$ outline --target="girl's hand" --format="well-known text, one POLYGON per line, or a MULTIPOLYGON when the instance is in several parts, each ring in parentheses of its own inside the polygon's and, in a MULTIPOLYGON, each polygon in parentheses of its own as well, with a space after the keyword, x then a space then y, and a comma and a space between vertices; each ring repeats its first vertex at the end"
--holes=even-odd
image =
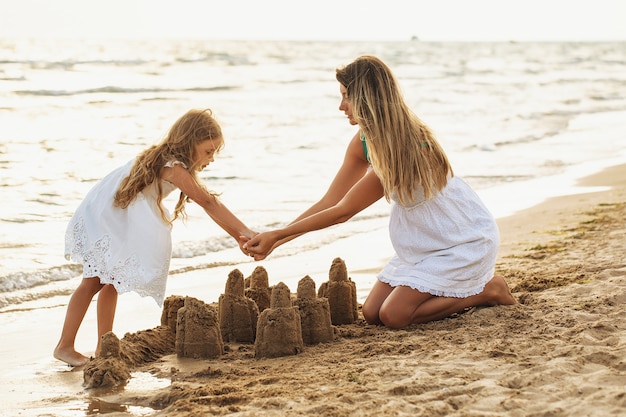
POLYGON ((248 241, 243 246, 247 253, 254 257, 255 260, 261 260, 266 258, 272 251, 278 239, 275 231, 268 231, 256 235, 248 241))
MULTIPOLYGON (((244 235, 240 235, 238 240, 238 244, 240 249, 244 255, 249 256, 254 256, 247 250, 246 245, 247 243, 250 239, 250 237, 244 235)), ((255 235, 259 233, 257 233, 252 234, 255 235)), ((255 260, 257 260, 256 257, 255 260)))

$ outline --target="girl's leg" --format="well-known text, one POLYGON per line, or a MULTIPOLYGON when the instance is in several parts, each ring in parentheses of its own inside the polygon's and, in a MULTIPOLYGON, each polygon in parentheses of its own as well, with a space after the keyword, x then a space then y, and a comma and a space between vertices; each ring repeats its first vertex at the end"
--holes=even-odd
POLYGON ((68 306, 60 339, 53 353, 54 357, 73 366, 79 366, 83 365, 89 361, 87 357, 77 352, 74 347, 75 340, 77 333, 91 301, 93 297, 102 287, 102 285, 96 276, 91 278, 83 278, 81 282, 71 297, 68 306))
POLYGON ((365 321, 369 324, 381 324, 381 320, 379 314, 381 307, 385 300, 394 289, 394 288, 387 284, 377 280, 362 306, 362 311, 365 321))
POLYGON ((396 287, 384 302, 380 309, 380 319, 387 327, 400 328, 417 323, 424 323, 445 318, 466 308, 476 306, 512 305, 518 303, 511 294, 507 285, 502 277, 495 275, 486 285, 482 292, 476 295, 464 298, 444 297, 435 296, 403 286, 396 287))
POLYGON ((110 284, 106 284, 100 291, 98 296, 97 305, 98 329, 98 341, 95 353, 97 357, 100 352, 100 345, 102 336, 108 332, 112 331, 116 308, 117 302, 118 294, 114 286, 110 284))

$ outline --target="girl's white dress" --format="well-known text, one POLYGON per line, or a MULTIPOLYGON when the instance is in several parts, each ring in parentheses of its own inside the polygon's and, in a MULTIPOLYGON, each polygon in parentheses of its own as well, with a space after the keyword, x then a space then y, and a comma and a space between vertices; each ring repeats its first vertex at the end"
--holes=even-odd
POLYGON ((457 176, 450 178, 445 188, 430 200, 424 200, 423 191, 416 193, 415 201, 410 207, 402 206, 393 195, 389 225, 390 238, 396 253, 379 274, 378 279, 393 286, 407 286, 432 295, 464 298, 482 292, 486 283, 492 279, 495 271, 495 263, 499 246, 499 232, 494 218, 471 187, 457 176))
MULTIPOLYGON (((120 183, 129 173, 134 161, 130 161, 107 175, 90 190, 75 212, 68 225, 65 237, 65 258, 83 264, 83 274, 85 278, 98 277, 101 283, 113 285, 119 294, 133 290, 142 296, 152 296, 160 307, 163 303, 172 250, 171 239, 171 225, 163 221, 156 202, 156 182, 144 189, 126 209, 113 206, 114 196, 120 183)), ((173 183, 160 180, 164 197, 177 188, 173 183)), ((169 211, 164 208, 165 212, 169 218, 169 211)), ((169 166, 180 162, 169 162, 169 166)))

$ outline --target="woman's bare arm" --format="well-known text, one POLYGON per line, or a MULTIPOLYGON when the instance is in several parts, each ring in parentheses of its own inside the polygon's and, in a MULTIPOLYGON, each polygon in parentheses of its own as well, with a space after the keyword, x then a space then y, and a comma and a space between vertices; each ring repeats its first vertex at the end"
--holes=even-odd
POLYGON ((373 171, 369 171, 351 188, 341 200, 334 205, 309 216, 293 222, 283 228, 261 233, 252 238, 245 246, 246 250, 255 255, 256 261, 264 258, 277 246, 295 237, 308 232, 325 228, 346 221, 378 200, 384 195, 382 184, 373 171))
MULTIPOLYGON (((360 137, 360 131, 358 131, 350 141, 347 147, 342 164, 322 198, 315 203, 293 220, 290 224, 312 215, 335 205, 341 200, 356 183, 364 177, 369 167, 369 163, 365 157, 360 137)), ((299 234, 293 234, 276 242, 274 247, 279 246, 299 236, 299 234)), ((269 255, 271 250, 264 255, 269 255)))

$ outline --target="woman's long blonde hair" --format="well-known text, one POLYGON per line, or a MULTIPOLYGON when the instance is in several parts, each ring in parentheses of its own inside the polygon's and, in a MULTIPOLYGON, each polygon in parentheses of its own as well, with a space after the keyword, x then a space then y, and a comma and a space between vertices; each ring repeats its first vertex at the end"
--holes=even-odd
POLYGON ((115 195, 114 202, 115 206, 122 208, 128 207, 141 191, 156 181, 157 197, 157 204, 164 222, 171 224, 179 217, 186 218, 185 205, 188 199, 181 190, 178 202, 175 207, 173 217, 169 220, 162 206, 163 194, 161 184, 159 180, 160 173, 165 164, 172 161, 177 161, 183 163, 187 170, 200 185, 197 175, 197 168, 193 159, 196 145, 207 140, 220 140, 220 150, 223 145, 221 128, 209 109, 201 110, 192 109, 179 118, 173 125, 164 139, 158 144, 150 147, 144 151, 136 158, 128 176, 122 180, 115 195))
POLYGON ((391 192, 396 191, 400 204, 405 204, 413 201, 414 192, 422 186, 425 198, 429 199, 446 186, 448 175, 453 175, 452 169, 445 153, 432 132, 409 108, 404 100, 396 79, 387 65, 375 56, 364 55, 336 71, 336 79, 347 89, 347 96, 352 108, 352 114, 365 136, 372 165, 384 188, 385 196, 389 202, 391 192))

